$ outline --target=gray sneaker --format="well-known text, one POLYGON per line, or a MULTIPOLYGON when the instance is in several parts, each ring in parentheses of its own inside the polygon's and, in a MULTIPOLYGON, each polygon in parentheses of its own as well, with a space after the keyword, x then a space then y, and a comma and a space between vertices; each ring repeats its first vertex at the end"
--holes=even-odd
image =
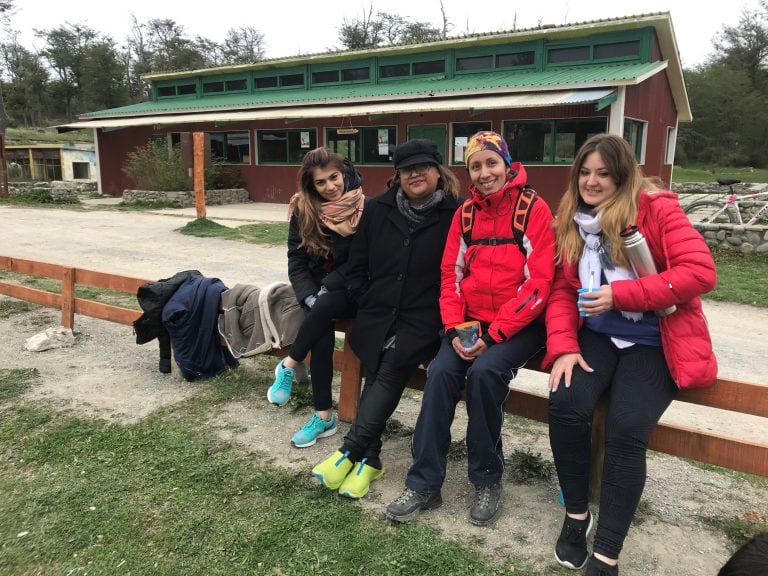
POLYGON ((489 524, 495 520, 501 508, 502 490, 500 483, 487 486, 476 486, 474 498, 470 511, 470 522, 475 525, 480 526, 484 526, 489 524))
POLYGON ((407 487, 400 496, 387 506, 385 514, 389 520, 400 522, 408 522, 414 520, 419 514, 421 510, 427 510, 437 508, 442 505, 442 499, 440 490, 420 493, 407 487))

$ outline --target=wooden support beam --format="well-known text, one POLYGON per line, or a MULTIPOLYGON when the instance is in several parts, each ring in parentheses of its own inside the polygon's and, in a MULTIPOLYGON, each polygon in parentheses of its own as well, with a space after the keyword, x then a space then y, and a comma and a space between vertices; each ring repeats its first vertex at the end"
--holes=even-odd
POLYGON ((193 170, 195 202, 197 218, 206 218, 204 175, 204 150, 205 134, 202 132, 193 132, 193 155, 194 159, 193 170))

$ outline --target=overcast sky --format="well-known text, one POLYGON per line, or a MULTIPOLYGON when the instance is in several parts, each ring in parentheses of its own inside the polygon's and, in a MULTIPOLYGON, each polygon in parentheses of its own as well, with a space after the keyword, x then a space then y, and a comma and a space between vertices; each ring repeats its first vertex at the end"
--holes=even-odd
MULTIPOLYGON (((265 34, 267 58, 320 52, 339 46, 337 29, 344 19, 360 18, 371 2, 358 0, 304 0, 199 2, 194 0, 133 0, 126 2, 111 0, 17 0, 17 9, 11 20, 13 27, 21 33, 20 42, 28 48, 42 48, 42 41, 34 37, 33 29, 53 28, 64 22, 79 22, 112 36, 119 44, 123 44, 129 32, 132 12, 141 23, 153 18, 170 18, 182 25, 189 36, 202 35, 216 41, 222 41, 228 28, 251 24, 265 34)), ((537 0, 519 3, 498 1, 442 0, 446 13, 454 28, 451 34, 489 32, 525 28, 535 27, 539 24, 562 24, 667 11, 671 13, 683 67, 691 67, 702 63, 712 50, 712 39, 724 25, 736 25, 744 8, 755 9, 759 0, 728 0, 716 3, 691 0, 635 0, 631 2, 612 0, 537 0)), ((441 21, 439 0, 373 0, 374 9, 436 24, 441 21)))

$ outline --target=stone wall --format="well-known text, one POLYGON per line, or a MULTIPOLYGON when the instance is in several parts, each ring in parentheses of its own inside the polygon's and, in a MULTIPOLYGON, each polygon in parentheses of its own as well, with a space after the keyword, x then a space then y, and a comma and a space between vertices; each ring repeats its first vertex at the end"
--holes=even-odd
MULTIPOLYGON (((694 224, 695 228, 702 234, 709 246, 737 251, 744 253, 768 253, 768 225, 755 225, 749 226, 734 224, 707 224, 694 224)), ((683 206, 695 200, 721 198, 731 190, 726 186, 719 186, 716 182, 708 183, 687 182, 689 183, 673 183, 672 190, 680 195, 680 201, 683 206)), ((761 201, 739 201, 741 215, 743 220, 749 220, 765 203, 761 201)), ((750 184, 740 184, 734 191, 738 194, 748 194, 768 191, 768 183, 752 183, 750 184)))
POLYGON ((77 200, 79 195, 84 194, 89 194, 97 191, 97 182, 94 180, 79 180, 77 181, 49 181, 27 182, 8 182, 8 190, 10 196, 17 196, 27 194, 34 190, 42 189, 48 191, 55 200, 77 200))
POLYGON ((716 247, 748 253, 768 253, 768 226, 747 226, 731 224, 696 224, 695 228, 702 234, 710 247, 716 247))
MULTIPOLYGON (((194 191, 172 191, 168 192, 137 190, 124 190, 122 198, 123 203, 158 203, 169 204, 176 207, 191 207, 195 205, 194 191)), ((213 190, 205 190, 205 201, 207 205, 216 205, 246 203, 250 201, 248 191, 241 188, 213 190)))

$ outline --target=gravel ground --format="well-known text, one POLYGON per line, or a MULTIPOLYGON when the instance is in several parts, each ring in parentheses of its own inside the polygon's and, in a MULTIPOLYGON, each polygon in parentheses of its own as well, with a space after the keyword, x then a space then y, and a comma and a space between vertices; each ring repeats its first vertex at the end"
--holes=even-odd
MULTIPOLYGON (((40 260, 147 278, 168 277, 180 269, 195 268, 230 285, 240 282, 261 284, 285 278, 285 248, 186 237, 172 231, 184 224, 185 219, 137 213, 81 212, 0 207, 0 219, 14 225, 0 227, 0 255, 40 260)), ((23 350, 24 339, 57 322, 58 314, 51 310, 37 310, 0 320, 0 346, 4 351, 0 368, 38 368, 43 378, 27 395, 75 413, 127 423, 137 421, 160 407, 173 405, 198 392, 201 385, 180 382, 157 371, 157 348, 152 344, 137 347, 130 328, 84 317, 76 316, 77 343, 71 348, 34 353, 23 350)), ((768 496, 764 483, 702 469, 679 459, 655 453, 648 460, 648 477, 643 502, 622 554, 622 575, 714 575, 734 549, 727 539, 708 519, 733 518, 768 521, 768 496)), ((573 573, 553 567, 552 550, 564 512, 556 502, 557 487, 554 480, 521 485, 506 481, 503 517, 490 528, 473 527, 466 521, 469 492, 465 459, 450 462, 442 509, 423 514, 421 519, 446 534, 479 549, 497 562, 510 562, 513 557, 542 574, 573 573)), ((211 407, 209 424, 224 438, 234 440, 243 450, 267 455, 276 465, 308 472, 312 465, 337 448, 348 425, 342 425, 339 434, 303 451, 289 447, 289 436, 304 422, 309 412, 293 413, 267 404, 266 399, 254 396, 244 401, 211 407)), ((767 311, 744 306, 708 304, 706 308, 723 374, 756 382, 761 379, 768 317, 767 311)), ((387 503, 399 494, 409 461, 408 438, 394 438, 385 442, 383 458, 388 471, 360 504, 380 516, 387 503)), ((678 407, 665 416, 691 424, 764 440, 768 435, 765 419, 739 420, 718 411, 696 413, 678 407)), ((506 453, 529 448, 551 461, 545 426, 510 417, 503 433, 506 453)), ((415 425, 420 395, 408 390, 395 415, 404 425, 415 425)), ((459 409, 453 431, 453 440, 463 439, 466 417, 459 409)), ((533 373, 520 373, 518 386, 542 386, 533 373)))

